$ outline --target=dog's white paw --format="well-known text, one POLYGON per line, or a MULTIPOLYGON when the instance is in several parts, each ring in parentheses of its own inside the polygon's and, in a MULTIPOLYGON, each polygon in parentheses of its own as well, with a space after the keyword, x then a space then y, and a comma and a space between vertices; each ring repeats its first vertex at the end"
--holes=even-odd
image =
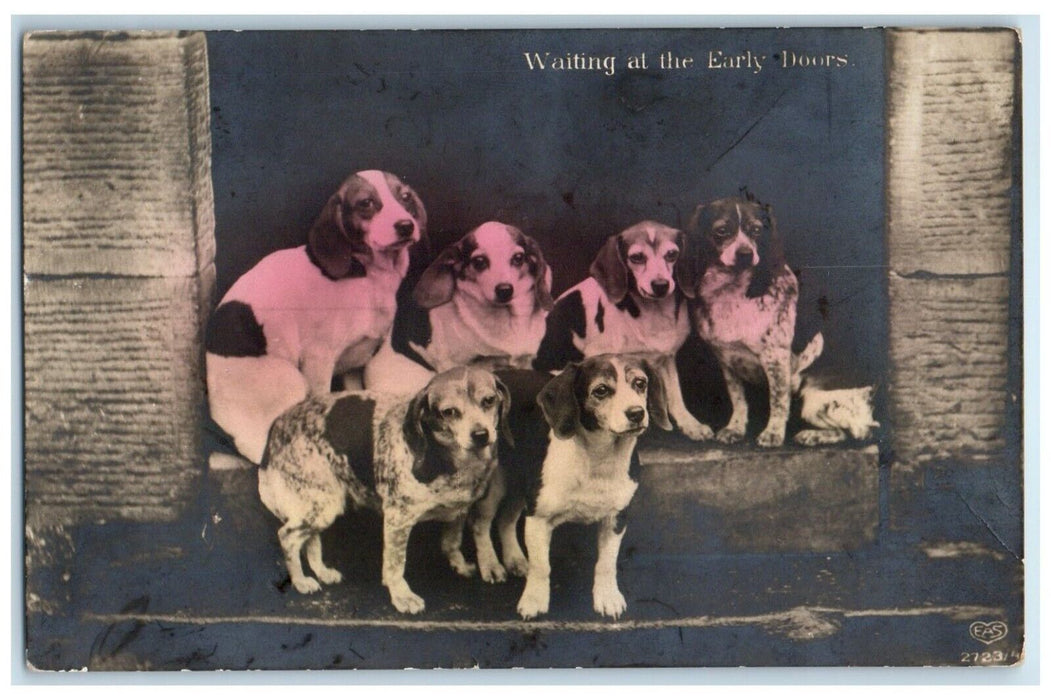
POLYGON ((680 431, 688 438, 695 441, 710 440, 714 438, 714 432, 710 427, 692 418, 688 420, 684 419, 679 424, 680 431))
POLYGON ((729 426, 722 429, 715 435, 715 439, 719 442, 726 444, 732 444, 740 442, 744 439, 744 431, 739 429, 730 427, 729 426))
POLYGON ((329 585, 340 584, 343 580, 343 575, 338 570, 331 568, 325 568, 314 571, 322 583, 329 585))
POLYGON ((315 578, 307 576, 303 576, 305 577, 292 579, 292 584, 297 591, 302 594, 307 595, 319 592, 321 589, 321 585, 315 578))
POLYGON ((757 437, 757 444, 762 447, 777 447, 782 445, 784 441, 784 431, 774 430, 767 428, 757 437))
POLYGON ((450 560, 450 566, 457 574, 465 578, 472 578, 478 571, 476 565, 466 562, 462 557, 455 560, 450 560))
POLYGON ((600 586, 596 585, 593 590, 593 606, 595 611, 601 615, 615 619, 619 618, 626 610, 627 606, 624 597, 615 585, 607 586, 600 586))
POLYGON ((804 446, 812 446, 832 444, 836 444, 845 441, 846 435, 843 431, 833 430, 806 429, 800 431, 795 435, 794 439, 796 443, 804 446))
POLYGON ((523 554, 519 553, 518 554, 505 556, 504 565, 509 573, 517 577, 525 577, 528 572, 528 560, 523 554))
POLYGON ((415 594, 406 586, 405 588, 397 591, 391 589, 390 594, 392 604, 399 612, 407 614, 417 614, 423 611, 425 607, 424 600, 419 596, 415 594))
POLYGON ((550 592, 549 586, 546 582, 542 585, 536 585, 530 586, 528 582, 517 606, 517 611, 523 619, 528 620, 548 612, 550 592))
POLYGON ((488 583, 500 583, 506 581, 507 576, 507 572, 503 566, 497 561, 485 561, 479 560, 479 569, 482 580, 488 583))

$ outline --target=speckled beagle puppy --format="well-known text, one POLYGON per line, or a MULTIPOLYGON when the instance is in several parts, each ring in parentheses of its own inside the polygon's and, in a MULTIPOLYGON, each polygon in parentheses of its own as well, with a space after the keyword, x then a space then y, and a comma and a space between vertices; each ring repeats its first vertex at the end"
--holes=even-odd
POLYGON ((472 363, 490 367, 530 367, 545 328, 545 319, 552 306, 550 270, 536 241, 515 227, 499 222, 486 222, 444 249, 423 273, 413 289, 411 300, 399 294, 399 307, 390 336, 365 369, 365 386, 373 390, 406 394, 417 390, 437 371, 472 363))
POLYGON ((213 420, 232 437, 239 452, 254 463, 260 462, 271 422, 281 413, 309 395, 329 394, 334 376, 362 368, 375 351, 394 319, 397 290, 410 263, 407 248, 426 232, 426 212, 417 194, 396 176, 373 169, 351 174, 330 199, 308 233, 306 245, 274 252, 260 261, 231 287, 209 320, 206 336, 206 369, 209 406, 213 420))
POLYGON ((485 581, 503 580, 509 568, 513 574, 526 574, 526 586, 516 609, 525 620, 548 612, 550 593, 549 546, 554 529, 565 522, 599 523, 598 552, 593 585, 593 608, 600 614, 616 618, 626 610, 626 602, 616 583, 616 563, 625 528, 624 513, 636 490, 636 440, 651 423, 669 431, 672 427, 666 412, 666 398, 660 376, 645 359, 635 356, 599 355, 569 365, 554 379, 547 373, 513 370, 497 372, 510 391, 512 408, 508 419, 516 448, 501 447, 500 467, 485 498, 479 502, 473 524, 479 569, 485 581), (488 538, 493 519, 497 514, 504 564, 499 562, 488 538), (521 552, 515 527, 523 509, 526 513, 524 536, 529 559, 521 552))
POLYGON ((589 277, 560 296, 547 320, 546 332, 538 350, 534 368, 545 371, 559 370, 569 362, 604 353, 640 353, 648 355, 660 373, 668 395, 669 413, 681 432, 694 440, 709 439, 713 436, 711 429, 696 419, 687 409, 682 395, 675 356, 691 332, 686 298, 695 294, 693 286, 680 284, 679 259, 684 252, 685 238, 683 232, 653 221, 643 221, 607 239, 592 263, 589 277))
POLYGON ((383 553, 382 578, 396 610, 416 614, 424 609, 424 600, 413 592, 404 578, 407 543, 414 524, 426 520, 446 521, 440 547, 456 573, 470 577, 477 569, 466 562, 461 551, 462 533, 470 506, 484 495, 497 462, 497 435, 502 432, 508 445, 514 444, 507 431, 506 417, 510 407, 508 389, 491 373, 477 368, 458 368, 435 376, 410 402, 368 392, 350 392, 311 397, 285 412, 274 422, 259 473, 259 493, 263 504, 283 522, 278 534, 293 587, 302 594, 319 591, 320 583, 333 584, 343 580, 340 573, 323 562, 320 536, 345 509, 346 503, 383 512, 383 553), (317 579, 303 573, 301 553, 305 546, 307 561, 317 579))
POLYGON ((716 434, 716 440, 727 443, 739 442, 744 437, 747 425, 748 409, 742 382, 768 383, 770 414, 767 424, 756 440, 761 447, 780 446, 784 440, 793 383, 793 355, 791 349, 795 329, 798 281, 785 261, 772 208, 750 198, 732 197, 697 206, 688 228, 691 250, 691 278, 696 280, 696 299, 692 306, 692 318, 699 335, 711 348, 719 361, 732 406, 732 414, 728 424, 716 434))

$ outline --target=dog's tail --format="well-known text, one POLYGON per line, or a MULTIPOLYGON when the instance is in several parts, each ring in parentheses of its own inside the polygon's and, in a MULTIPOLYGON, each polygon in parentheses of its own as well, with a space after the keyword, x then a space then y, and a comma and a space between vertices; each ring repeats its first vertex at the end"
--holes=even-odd
POLYGON ((821 354, 824 346, 824 342, 822 333, 818 331, 803 350, 792 358, 792 389, 794 393, 799 391, 803 380, 802 373, 812 365, 821 354))

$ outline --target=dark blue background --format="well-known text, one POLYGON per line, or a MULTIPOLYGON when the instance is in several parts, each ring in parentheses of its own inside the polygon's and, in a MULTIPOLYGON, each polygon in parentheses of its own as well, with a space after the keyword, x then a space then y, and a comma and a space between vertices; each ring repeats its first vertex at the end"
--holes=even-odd
POLYGON ((211 77, 219 294, 270 250, 300 244, 322 204, 349 172, 371 167, 394 171, 416 186, 428 209, 433 242, 439 247, 489 218, 516 223, 540 241, 554 270, 556 294, 580 280, 602 240, 644 217, 684 226, 696 203, 748 190, 774 207, 791 265, 801 273, 800 336, 821 327, 826 337, 825 363, 866 382, 881 380, 886 363, 886 318, 883 221, 883 34, 851 30, 599 30, 371 32, 217 32, 208 34, 211 77), (617 56, 616 75, 607 77, 599 71, 529 72, 523 55, 527 51, 617 56), (850 58, 845 68, 779 68, 772 57, 785 49, 814 55, 837 54, 850 58), (747 50, 768 56, 762 72, 706 68, 709 49, 731 54, 747 50), (692 69, 656 71, 657 54, 669 50, 696 58, 692 69), (649 71, 627 71, 626 57, 646 51, 649 71))

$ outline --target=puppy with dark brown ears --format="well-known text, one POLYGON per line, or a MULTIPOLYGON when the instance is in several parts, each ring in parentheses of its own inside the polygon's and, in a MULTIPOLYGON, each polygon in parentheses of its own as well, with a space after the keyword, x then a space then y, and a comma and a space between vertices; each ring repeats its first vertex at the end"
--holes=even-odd
POLYGON ((470 363, 486 367, 530 367, 545 329, 545 319, 552 306, 550 270, 537 242, 512 225, 488 221, 445 248, 423 273, 413 289, 412 299, 400 304, 389 338, 366 367, 365 386, 372 390, 406 394, 420 388, 435 372, 470 363))
POLYGON ((446 522, 440 543, 451 567, 462 576, 471 577, 477 569, 466 562, 460 548, 468 509, 485 493, 497 463, 497 436, 502 434, 506 445, 513 446, 506 419, 510 407, 508 389, 489 372, 465 366, 438 375, 410 401, 368 392, 349 392, 312 397, 289 409, 274 422, 259 473, 259 494, 264 505, 283 522, 278 534, 293 587, 304 595, 320 590, 320 583, 339 584, 343 575, 324 564, 320 534, 350 505, 381 510, 383 517, 383 551, 382 580, 397 611, 416 614, 424 609, 424 600, 412 591, 404 577, 407 544, 414 524, 428 519, 446 522), (303 549, 316 579, 304 574, 301 558, 303 549))
POLYGON ((643 357, 599 355, 569 365, 556 378, 542 372, 514 370, 496 372, 511 394, 511 412, 508 419, 516 448, 501 444, 500 466, 485 497, 478 503, 472 524, 480 572, 484 580, 503 580, 508 570, 527 578, 517 611, 525 620, 548 612, 550 593, 549 546, 554 529, 565 522, 598 523, 598 552, 593 585, 593 608, 600 614, 616 618, 625 612, 626 602, 616 583, 616 563, 625 528, 624 512, 637 489, 635 448, 638 436, 651 424, 671 430, 661 376, 643 357), (492 521, 497 516, 504 566, 498 562, 489 535, 492 521), (516 523, 524 509, 527 560, 517 541, 516 523))
POLYGON ((239 453, 256 464, 260 461, 272 420, 308 395, 320 396, 330 393, 334 376, 363 368, 394 321, 396 292, 409 266, 408 246, 420 240, 426 229, 426 212, 416 192, 394 175, 370 169, 349 176, 327 202, 307 236, 307 245, 275 252, 262 259, 230 288, 209 320, 206 335, 206 368, 209 408, 216 423, 231 436, 239 453))
POLYGON ((690 321, 686 300, 695 294, 694 285, 681 283, 680 258, 685 253, 686 240, 683 232, 653 221, 643 221, 607 239, 591 264, 590 277, 563 293, 548 318, 546 332, 533 367, 543 371, 558 371, 569 362, 604 353, 635 353, 647 355, 660 373, 668 396, 669 413, 682 433, 694 440, 712 439, 714 433, 689 412, 683 399, 675 356, 690 334, 690 321))
POLYGON ((795 329, 798 282, 785 260, 772 208, 749 197, 732 197, 697 206, 688 227, 691 249, 689 276, 695 280, 695 302, 691 305, 694 325, 699 335, 712 349, 719 362, 732 406, 732 415, 727 425, 716 434, 716 440, 732 444, 743 439, 748 421, 748 408, 742 382, 768 385, 770 410, 768 423, 757 438, 757 444, 766 447, 780 446, 784 441, 794 374, 792 344, 795 329))

